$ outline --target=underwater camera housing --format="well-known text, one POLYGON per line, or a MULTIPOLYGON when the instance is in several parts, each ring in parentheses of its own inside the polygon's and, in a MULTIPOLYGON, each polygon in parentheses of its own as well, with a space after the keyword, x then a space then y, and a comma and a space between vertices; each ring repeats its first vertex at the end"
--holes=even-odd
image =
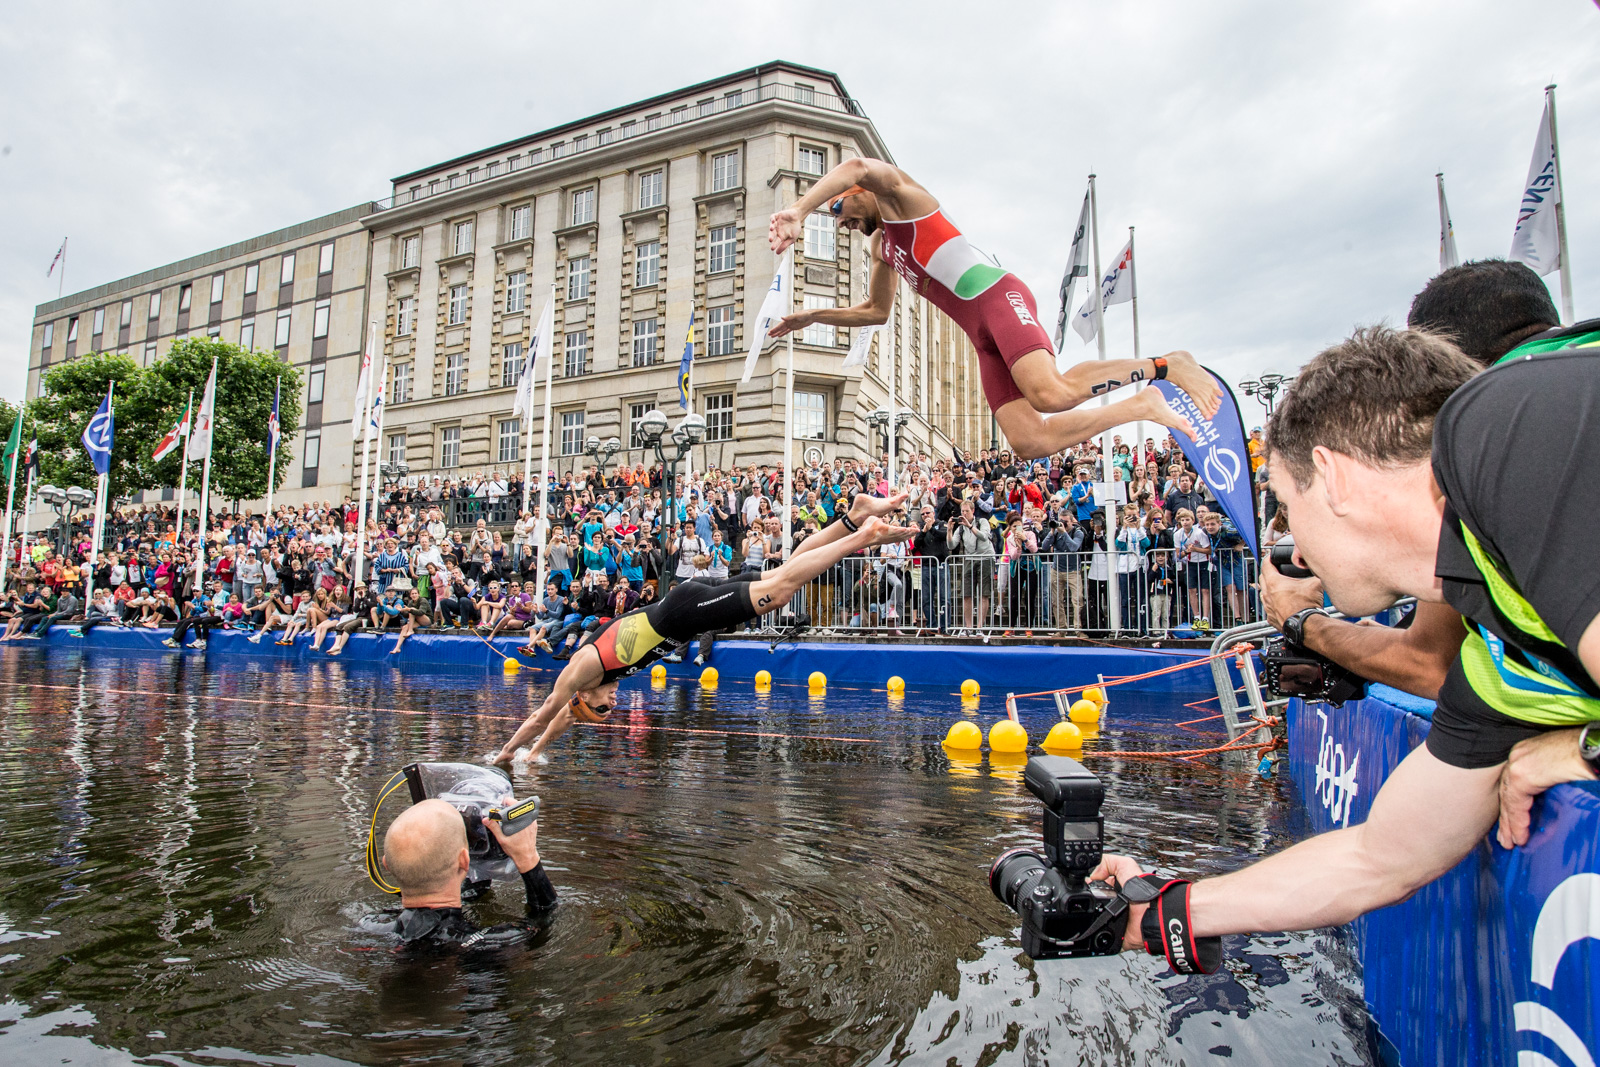
POLYGON ((466 883, 480 886, 492 879, 513 880, 520 874, 485 823, 500 822, 502 834, 516 834, 536 822, 541 805, 538 796, 516 802, 510 778, 496 768, 467 763, 419 762, 405 766, 386 781, 373 808, 366 847, 366 861, 369 877, 380 889, 394 894, 400 891, 385 880, 375 839, 379 813, 384 802, 403 784, 407 785, 413 804, 428 799, 441 799, 453 806, 462 815, 470 862, 466 883))
POLYGON ((1115 955, 1121 948, 1127 920, 1126 902, 1110 886, 1087 884, 1086 878, 1102 860, 1103 822, 1100 812, 1105 793, 1101 781, 1076 760, 1067 757, 1039 756, 1029 759, 1023 779, 1028 788, 1044 804, 1043 825, 1044 855, 1025 849, 1010 850, 995 860, 990 872, 990 886, 997 898, 1021 918, 1020 940, 1023 951, 1032 959, 1115 955))

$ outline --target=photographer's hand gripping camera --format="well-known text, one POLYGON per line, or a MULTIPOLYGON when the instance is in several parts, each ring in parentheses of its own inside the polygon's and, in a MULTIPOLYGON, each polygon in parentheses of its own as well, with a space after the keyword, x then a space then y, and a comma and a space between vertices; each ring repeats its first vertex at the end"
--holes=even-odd
POLYGON ((366 863, 370 880, 386 893, 398 894, 400 889, 389 884, 383 875, 376 842, 376 828, 382 803, 403 784, 408 786, 412 804, 431 798, 446 800, 462 814, 471 864, 467 878, 468 884, 486 884, 490 879, 511 880, 520 876, 514 861, 508 857, 485 823, 499 822, 503 834, 512 835, 535 823, 540 809, 540 799, 535 796, 519 802, 513 799, 511 780, 497 769, 464 763, 417 763, 409 764, 393 775, 382 788, 373 809, 366 846, 366 863))
POLYGON ((1188 921, 1188 881, 1151 874, 1134 879, 1119 887, 1085 881, 1101 861, 1103 842, 1103 783, 1076 760, 1067 757, 1040 756, 1029 759, 1023 779, 1029 790, 1043 802, 1044 856, 1022 848, 1003 853, 990 868, 990 886, 996 897, 1019 915, 1021 948, 1032 959, 1113 955, 1122 950, 1131 905, 1149 904, 1140 929, 1148 953, 1165 956, 1175 973, 1213 973, 1221 963, 1220 938, 1193 938, 1188 921))

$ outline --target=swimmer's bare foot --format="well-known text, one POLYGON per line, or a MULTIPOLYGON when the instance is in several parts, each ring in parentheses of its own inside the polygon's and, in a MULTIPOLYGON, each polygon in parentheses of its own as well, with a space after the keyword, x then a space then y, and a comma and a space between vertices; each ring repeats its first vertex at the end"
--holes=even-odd
POLYGON ((1159 390, 1150 388, 1140 389, 1129 402, 1134 405, 1133 414, 1135 419, 1141 418, 1156 422, 1185 434, 1191 441, 1197 441, 1197 435, 1187 419, 1174 410, 1168 403, 1159 390))
POLYGON ((1221 390, 1214 377, 1200 365, 1188 351, 1177 350, 1167 353, 1164 358, 1168 361, 1168 379, 1190 396, 1208 420, 1214 417, 1220 405, 1221 390))

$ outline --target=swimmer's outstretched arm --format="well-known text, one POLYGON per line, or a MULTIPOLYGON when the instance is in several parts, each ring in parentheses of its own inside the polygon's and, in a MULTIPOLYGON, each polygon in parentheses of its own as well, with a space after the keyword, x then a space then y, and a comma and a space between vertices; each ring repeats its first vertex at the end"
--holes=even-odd
MULTIPOLYGON (((872 497, 864 493, 855 497, 847 514, 851 522, 859 527, 868 519, 874 517, 886 517, 905 504, 909 494, 899 491, 885 498, 872 497)), ((851 534, 841 522, 833 522, 824 527, 817 534, 807 538, 794 552, 790 559, 797 558, 805 553, 823 548, 851 534)))
MULTIPOLYGON (((584 646, 578 650, 559 675, 552 690, 534 713, 530 715, 505 744, 494 759, 494 763, 510 763, 517 749, 545 731, 560 714, 566 710, 576 693, 599 686, 604 681, 604 672, 597 653, 592 646, 584 646)), ((541 737, 540 749, 570 724, 571 718, 568 714, 566 719, 551 737, 541 737)))

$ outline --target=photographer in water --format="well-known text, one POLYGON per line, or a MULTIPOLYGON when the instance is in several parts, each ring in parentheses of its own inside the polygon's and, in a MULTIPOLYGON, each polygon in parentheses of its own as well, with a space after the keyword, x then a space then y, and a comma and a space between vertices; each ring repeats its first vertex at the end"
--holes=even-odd
MULTIPOLYGON (((528 923, 506 923, 481 929, 462 910, 462 887, 471 866, 466 830, 461 811, 442 799, 423 799, 397 817, 384 836, 382 867, 400 889, 402 909, 384 928, 406 943, 432 943, 482 947, 516 942, 535 928, 528 923)), ((537 846, 537 821, 516 833, 505 834, 496 821, 484 821, 484 825, 517 868, 526 891, 528 916, 535 921, 546 918, 557 902, 557 894, 544 870, 537 846)))

